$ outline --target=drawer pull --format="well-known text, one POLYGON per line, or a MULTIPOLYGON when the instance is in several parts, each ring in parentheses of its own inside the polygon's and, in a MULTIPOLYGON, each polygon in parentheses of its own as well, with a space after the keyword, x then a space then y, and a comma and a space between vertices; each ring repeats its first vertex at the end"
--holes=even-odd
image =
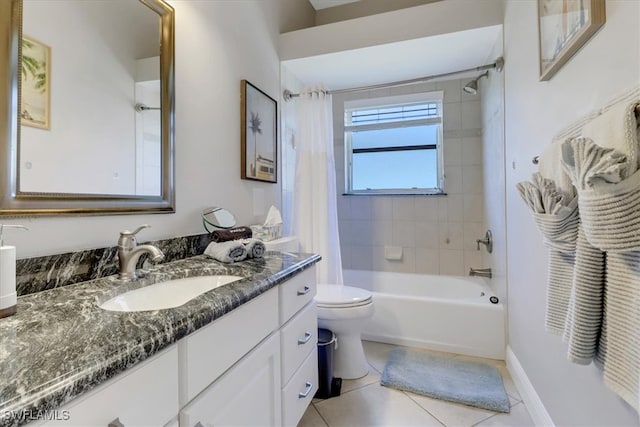
POLYGON ((298 396, 301 399, 303 399, 307 397, 313 388, 313 384, 310 382, 306 382, 306 388, 304 392, 300 392, 298 396))
POLYGON ((305 332, 305 337, 301 339, 298 339, 298 345, 303 345, 309 342, 312 336, 313 335, 309 332, 305 332))
POLYGON ((123 423, 119 420, 119 417, 117 417, 117 418, 110 422, 107 427, 125 427, 123 423))
POLYGON ((305 287, 301 290, 298 290, 297 293, 298 296, 302 296, 307 294, 312 289, 308 286, 303 286, 305 287))

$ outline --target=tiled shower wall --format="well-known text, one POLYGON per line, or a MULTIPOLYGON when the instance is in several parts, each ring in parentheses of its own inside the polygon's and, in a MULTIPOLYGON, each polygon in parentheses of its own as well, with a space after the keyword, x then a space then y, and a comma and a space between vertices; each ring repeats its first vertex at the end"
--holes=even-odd
POLYGON ((336 176, 341 248, 343 267, 349 269, 372 270, 427 274, 466 275, 470 267, 483 268, 482 252, 476 250, 476 239, 484 237, 483 212, 482 125, 480 95, 470 95, 461 90, 470 79, 463 79, 360 92, 333 95, 334 146, 336 161, 336 176), (344 101, 428 91, 444 90, 444 164, 446 196, 382 196, 342 195, 345 187, 344 120, 344 101), (385 246, 402 246, 402 259, 398 261, 385 259, 385 246))

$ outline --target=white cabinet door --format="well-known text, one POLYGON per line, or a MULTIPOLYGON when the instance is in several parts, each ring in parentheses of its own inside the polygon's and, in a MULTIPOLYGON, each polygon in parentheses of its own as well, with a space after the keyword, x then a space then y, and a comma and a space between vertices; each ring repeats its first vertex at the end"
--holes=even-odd
POLYGON ((235 309, 203 328, 179 341, 181 360, 181 389, 187 393, 181 393, 181 407, 189 402, 218 378, 234 364, 271 333, 278 328, 278 290, 274 288, 235 309))
POLYGON ((61 414, 57 420, 35 425, 50 427, 56 426, 105 427, 117 418, 125 427, 162 426, 178 413, 178 354, 177 347, 175 345, 130 369, 60 409, 56 410, 56 414, 61 414))
POLYGON ((180 427, 207 427, 224 425, 247 426, 277 426, 281 424, 280 359, 280 342, 279 331, 269 337, 199 395, 180 412, 180 427))

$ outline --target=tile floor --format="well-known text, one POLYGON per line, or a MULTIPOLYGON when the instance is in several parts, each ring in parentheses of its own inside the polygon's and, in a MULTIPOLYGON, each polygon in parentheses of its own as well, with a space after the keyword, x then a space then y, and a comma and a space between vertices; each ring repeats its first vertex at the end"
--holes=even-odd
POLYGON ((533 422, 507 370, 504 362, 489 359, 469 358, 484 361, 497 367, 502 375, 505 388, 511 403, 511 413, 504 414, 430 398, 381 386, 380 377, 386 363, 388 352, 397 346, 372 342, 364 342, 365 353, 371 368, 367 376, 356 380, 343 380, 341 396, 325 400, 314 399, 297 427, 377 426, 442 426, 451 427, 474 426, 534 426, 533 422))

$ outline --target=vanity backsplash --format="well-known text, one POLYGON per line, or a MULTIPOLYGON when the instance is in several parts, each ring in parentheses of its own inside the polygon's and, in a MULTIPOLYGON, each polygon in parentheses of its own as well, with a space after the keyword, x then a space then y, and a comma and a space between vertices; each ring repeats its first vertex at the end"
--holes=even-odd
MULTIPOLYGON (((117 246, 81 251, 38 257, 16 260, 16 286, 18 296, 30 294, 112 275, 118 272, 117 246)), ((140 242, 140 244, 148 243, 158 247, 165 255, 164 263, 202 254, 211 240, 209 234, 200 234, 156 241, 140 242)), ((148 262, 148 255, 143 253, 138 264, 138 269, 148 262)))

